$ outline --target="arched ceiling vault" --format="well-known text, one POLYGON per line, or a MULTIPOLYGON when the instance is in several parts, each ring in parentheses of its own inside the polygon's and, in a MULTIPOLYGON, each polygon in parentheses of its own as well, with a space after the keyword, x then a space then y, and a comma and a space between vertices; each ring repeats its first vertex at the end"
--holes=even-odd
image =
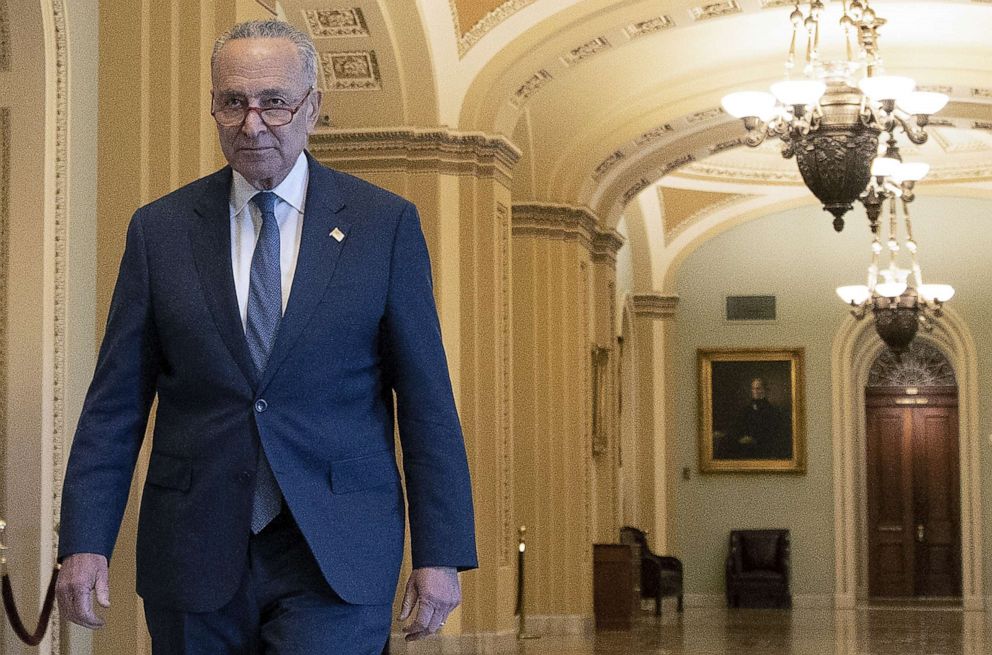
MULTIPOLYGON (((540 200, 587 205, 611 225, 636 193, 677 169, 735 146, 743 131, 739 122, 719 112, 720 97, 733 90, 764 87, 780 78, 789 36, 787 15, 792 2, 749 0, 713 3, 640 1, 612 2, 578 2, 520 32, 489 61, 469 89, 462 114, 464 127, 508 133, 529 157, 528 192, 540 200)), ((949 91, 955 101, 939 115, 939 121, 965 128, 987 128, 992 122, 992 46, 986 35, 992 26, 992 7, 988 3, 944 1, 904 2, 877 0, 871 4, 890 22, 882 30, 881 50, 890 71, 913 76, 922 85, 949 91)), ((829 30, 824 35, 825 49, 843 52, 839 29, 835 31, 836 46, 829 44, 829 30)), ((839 2, 829 8, 839 16, 839 2)), ((551 2, 536 0, 531 7, 551 2)))
MULTIPOLYGON (((457 130, 504 134, 525 152, 515 178, 514 198, 588 206, 607 225, 614 226, 630 202, 654 208, 642 214, 664 222, 663 260, 674 260, 680 251, 747 216, 759 216, 763 208, 816 202, 800 184, 794 162, 781 160, 771 142, 756 150, 739 146, 743 126, 719 110, 721 96, 735 90, 762 89, 781 78, 789 37, 790 0, 350 0, 342 5, 325 1, 282 0, 287 18, 312 31, 321 54, 321 86, 329 91, 325 105, 334 127, 448 126, 457 130)), ((934 140, 941 148, 918 152, 940 171, 938 185, 987 185, 992 172, 975 161, 992 162, 992 4, 988 0, 872 0, 871 4, 889 23, 882 28, 880 48, 889 72, 913 76, 921 84, 951 94, 953 102, 937 116, 934 140), (988 135, 988 142, 962 135, 988 135)), ((841 32, 832 25, 824 31, 822 46, 828 58, 842 58, 841 32)), ((840 16, 840 1, 828 1, 828 15, 840 16)))

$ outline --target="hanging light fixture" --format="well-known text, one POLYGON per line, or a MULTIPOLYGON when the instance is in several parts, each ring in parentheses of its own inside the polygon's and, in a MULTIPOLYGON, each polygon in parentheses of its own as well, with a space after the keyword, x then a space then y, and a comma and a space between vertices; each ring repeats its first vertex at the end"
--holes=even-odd
POLYGON ((834 217, 833 227, 840 232, 844 225, 843 216, 866 189, 872 174, 872 163, 878 153, 880 135, 902 131, 915 145, 926 142, 929 116, 943 108, 949 99, 943 94, 915 90, 915 83, 911 78, 885 74, 878 48, 879 28, 887 22, 878 16, 866 0, 844 0, 840 25, 845 32, 846 61, 823 62, 820 52, 820 34, 825 8, 822 0, 810 0, 806 14, 797 0, 790 17, 793 28, 784 80, 772 85, 769 92, 743 91, 726 95, 721 103, 727 113, 742 119, 747 130, 746 144, 755 148, 770 136, 781 137, 783 158, 795 157, 805 184, 834 217), (800 75, 795 75, 797 43, 803 36, 806 41, 805 63, 800 75))
POLYGON ((926 175, 930 166, 919 162, 903 163, 896 147, 890 143, 886 156, 876 159, 869 186, 862 198, 867 209, 873 238, 871 263, 868 268, 867 284, 843 286, 836 289, 838 296, 852 308, 852 314, 859 320, 865 317, 868 311, 872 312, 876 331, 897 358, 908 349, 920 327, 930 331, 941 313, 943 304, 954 296, 954 288, 947 284, 924 284, 917 258, 918 246, 913 236, 909 205, 914 197, 914 184, 926 175), (889 208, 888 237, 885 248, 881 242, 879 217, 886 202, 889 208), (900 245, 898 229, 898 210, 901 206, 906 239, 900 245), (908 253, 909 267, 904 269, 897 262, 902 252, 908 253), (887 249, 889 262, 885 268, 879 268, 881 256, 887 249))

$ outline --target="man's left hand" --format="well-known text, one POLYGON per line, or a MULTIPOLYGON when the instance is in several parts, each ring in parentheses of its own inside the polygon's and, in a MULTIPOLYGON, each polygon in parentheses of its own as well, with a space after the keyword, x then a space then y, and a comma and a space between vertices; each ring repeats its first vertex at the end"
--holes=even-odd
POLYGON ((416 616, 412 623, 404 628, 407 641, 418 640, 435 634, 444 624, 448 615, 461 601, 461 593, 457 570, 452 567, 426 567, 413 570, 407 583, 399 620, 404 621, 410 617, 416 605, 416 616))

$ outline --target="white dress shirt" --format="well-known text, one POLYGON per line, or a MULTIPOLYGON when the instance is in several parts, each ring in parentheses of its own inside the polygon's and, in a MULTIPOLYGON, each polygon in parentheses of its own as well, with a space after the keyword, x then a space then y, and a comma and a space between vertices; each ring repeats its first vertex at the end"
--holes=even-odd
MULTIPOLYGON (((305 201, 309 176, 309 166, 305 154, 301 153, 289 174, 282 182, 271 190, 277 197, 274 212, 279 225, 282 302, 282 310, 285 314, 295 272, 301 239, 305 201)), ((262 224, 261 212, 250 199, 261 191, 256 189, 238 172, 234 170, 230 198, 232 265, 242 325, 246 328, 251 263, 255 246, 262 224)))

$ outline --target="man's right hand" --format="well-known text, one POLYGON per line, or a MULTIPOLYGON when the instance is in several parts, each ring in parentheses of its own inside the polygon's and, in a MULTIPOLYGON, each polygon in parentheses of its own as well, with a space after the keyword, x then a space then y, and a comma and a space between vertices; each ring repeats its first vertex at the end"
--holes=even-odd
POLYGON ((56 587, 56 592, 61 616, 72 622, 90 629, 100 629, 106 622, 95 613, 92 600, 95 592, 96 600, 104 609, 110 606, 109 576, 107 559, 102 555, 91 553, 79 553, 68 556, 63 560, 56 587))

